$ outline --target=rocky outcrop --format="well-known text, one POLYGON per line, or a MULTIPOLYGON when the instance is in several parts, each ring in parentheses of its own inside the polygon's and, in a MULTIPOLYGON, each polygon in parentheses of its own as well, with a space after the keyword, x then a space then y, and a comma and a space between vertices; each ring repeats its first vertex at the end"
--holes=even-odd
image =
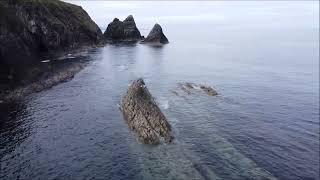
POLYGON ((200 87, 207 95, 212 96, 218 95, 217 91, 213 89, 213 88, 208 86, 200 85, 200 87))
MULTIPOLYGON (((188 94, 192 94, 190 93, 195 92, 200 90, 204 91, 207 95, 211 96, 215 96, 218 95, 217 91, 211 87, 209 86, 203 85, 199 85, 192 83, 187 82, 185 83, 180 83, 178 84, 181 90, 188 94)), ((174 94, 176 94, 175 92, 174 94)))
POLYGON ((148 35, 143 41, 143 43, 158 43, 165 44, 169 43, 168 39, 167 38, 164 34, 160 25, 159 24, 155 24, 154 26, 148 35))
POLYGON ((41 63, 24 66, 18 67, 13 68, 9 66, 0 67, 0 95, 0 100, 5 101, 9 101, 18 100, 32 93, 41 91, 52 87, 62 82, 68 81, 73 78, 75 74, 82 70, 86 66, 86 62, 82 62, 77 59, 64 59, 62 60, 45 63, 41 63), (3 71, 12 71, 8 74, 9 79, 1 77, 1 75, 4 75, 3 71))
POLYGON ((117 18, 114 19, 113 22, 110 23, 107 28, 103 35, 106 40, 117 41, 138 41, 142 39, 143 38, 140 33, 140 32, 136 26, 134 19, 132 15, 130 15, 123 21, 121 21, 117 18))
POLYGON ((123 98, 121 108, 124 116, 131 130, 133 130, 138 136, 141 141, 147 144, 156 144, 161 143, 162 139, 166 142, 171 142, 173 138, 171 134, 171 127, 166 118, 157 105, 154 99, 151 95, 144 83, 143 79, 138 79, 133 82, 130 86, 126 94, 123 98))
POLYGON ((102 38, 102 33, 98 26, 94 23, 87 13, 79 6, 56 0, 2 0, 0 3, 0 63, 9 64, 16 64, 29 63, 34 60, 38 60, 40 53, 57 50, 64 50, 70 48, 76 48, 82 46, 89 46, 98 44, 102 38))

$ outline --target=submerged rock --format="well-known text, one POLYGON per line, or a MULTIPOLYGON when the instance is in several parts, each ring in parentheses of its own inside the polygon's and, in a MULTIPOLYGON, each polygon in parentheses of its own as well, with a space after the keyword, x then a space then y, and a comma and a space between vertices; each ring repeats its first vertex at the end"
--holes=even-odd
POLYGON ((164 34, 162 30, 162 28, 159 24, 155 24, 154 26, 148 35, 143 41, 143 43, 158 43, 165 44, 169 43, 168 39, 167 38, 164 34))
POLYGON ((102 37, 102 33, 100 29, 84 10, 79 6, 57 0, 7 0, 3 1, 0 1, 0 63, 11 64, 15 64, 30 63, 30 61, 38 61, 40 53, 56 50, 64 50, 68 48, 76 48, 82 46, 89 46, 99 44, 102 37))
POLYGON ((173 90, 171 90, 171 94, 172 93, 177 96, 179 96, 179 93, 173 90))
POLYGON ((212 88, 208 86, 201 85, 200 88, 206 93, 210 96, 213 96, 218 95, 217 91, 212 88))
POLYGON ((162 138, 166 142, 170 142, 173 140, 173 136, 171 134, 171 127, 166 118, 157 105, 154 99, 148 90, 144 83, 143 79, 136 80, 130 85, 126 95, 122 98, 122 106, 121 104, 123 114, 131 130, 137 133, 138 136, 141 141, 147 144, 156 144, 160 143, 162 138))
POLYGON ((140 33, 140 32, 136 26, 134 19, 132 15, 130 15, 123 21, 121 21, 117 18, 114 19, 113 22, 110 23, 107 28, 103 35, 106 40, 119 41, 137 41, 142 39, 143 38, 140 33))
MULTIPOLYGON (((191 88, 188 88, 188 86, 185 85, 185 84, 179 84, 179 86, 181 90, 184 91, 185 93, 187 93, 187 94, 191 94, 191 91, 190 90, 191 88)), ((192 88, 192 89, 194 89, 192 88)))
POLYGON ((194 89, 194 87, 195 85, 191 83, 185 83, 185 86, 190 89, 194 89))
POLYGON ((26 66, 16 67, 8 66, 0 67, 0 74, 0 80, 4 82, 0 84, 0 98, 6 102, 20 99, 32 93, 41 91, 52 87, 62 82, 65 82, 72 79, 76 73, 80 71, 86 66, 87 62, 82 62, 78 60, 60 60, 46 63, 40 63, 26 66), (6 78, 1 77, 1 76, 7 74, 12 78, 6 78), (3 71, 12 71, 7 73, 3 71))
POLYGON ((185 83, 180 83, 178 84, 181 90, 188 94, 190 94, 195 91, 203 90, 207 95, 212 96, 218 95, 217 91, 212 88, 213 87, 203 85, 199 85, 192 83, 187 82, 185 83))

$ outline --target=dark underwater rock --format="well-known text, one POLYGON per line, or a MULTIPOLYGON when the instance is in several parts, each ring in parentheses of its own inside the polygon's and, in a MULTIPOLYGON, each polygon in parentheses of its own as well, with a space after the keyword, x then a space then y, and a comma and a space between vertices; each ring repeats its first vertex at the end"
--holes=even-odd
POLYGON ((114 19, 113 22, 110 23, 107 28, 103 35, 106 40, 117 41, 138 41, 144 38, 141 36, 140 32, 136 26, 134 19, 132 15, 130 15, 123 21, 121 21, 117 18, 114 19))
POLYGON ((179 83, 178 85, 182 91, 183 91, 188 94, 192 94, 190 93, 195 92, 199 90, 203 90, 207 95, 212 96, 218 95, 217 91, 211 87, 210 86, 202 85, 198 85, 193 83, 187 82, 185 83, 179 83))
POLYGON ((162 28, 159 24, 155 24, 154 26, 148 35, 143 41, 143 43, 158 43, 165 44, 169 43, 169 42, 167 38, 164 34, 162 28))
POLYGON ((102 37, 102 33, 100 29, 84 10, 79 6, 57 0, 2 0, 0 3, 0 63, 7 64, 26 64, 38 60, 41 53, 50 51, 76 48, 82 46, 90 46, 99 44, 102 37))
POLYGON ((4 65, 0 66, 0 100, 7 102, 7 101, 11 101, 18 100, 32 93, 41 91, 52 87, 62 82, 65 82, 72 79, 74 75, 83 69, 88 63, 75 58, 76 59, 63 59, 59 60, 47 61, 42 62, 23 66, 16 66, 4 65))
POLYGON ((212 96, 218 95, 217 91, 212 88, 212 87, 201 85, 200 87, 207 95, 212 96))
POLYGON ((126 95, 123 97, 122 102, 121 108, 124 116, 131 130, 135 131, 142 143, 151 144, 156 144, 160 143, 163 138, 165 142, 170 142, 173 140, 173 136, 171 134, 171 127, 163 113, 161 111, 157 104, 145 85, 143 79, 136 80, 130 85, 126 95))

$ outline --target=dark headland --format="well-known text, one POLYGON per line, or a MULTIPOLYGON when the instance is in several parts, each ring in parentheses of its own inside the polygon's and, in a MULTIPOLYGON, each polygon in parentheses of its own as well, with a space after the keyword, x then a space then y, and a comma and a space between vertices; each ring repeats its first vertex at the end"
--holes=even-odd
POLYGON ((1 33, 0 40, 0 63, 13 64, 26 64, 39 59, 40 54, 43 53, 55 50, 64 50, 74 48, 78 48, 82 46, 90 46, 99 44, 102 36, 102 32, 98 26, 80 6, 75 5, 56 0, 5 0, 0 2, 0 21, 1 25, 0 32, 1 33))
POLYGON ((19 98, 31 93, 39 91, 71 78, 84 67, 80 62, 72 61, 69 64, 62 61, 47 64, 41 63, 43 55, 48 55, 54 52, 66 52, 84 47, 92 47, 101 45, 102 33, 98 26, 80 6, 75 5, 57 0, 4 0, 0 2, 0 85, 0 101, 19 98))
MULTIPOLYGON (((133 16, 129 15, 123 22, 116 18, 109 25, 103 35, 98 26, 80 6, 75 5, 57 0, 2 0, 0 4, 0 88, 0 103, 15 100, 23 97, 34 92, 38 92, 44 89, 49 88, 61 82, 71 79, 78 72, 84 68, 86 64, 78 60, 71 60, 66 57, 67 61, 54 55, 64 54, 77 51, 83 48, 92 48, 103 45, 109 42, 113 43, 118 41, 133 42, 137 42, 143 40, 144 38, 136 26, 133 16)), ((166 142, 170 142, 173 138, 171 134, 171 128, 164 115, 145 86, 143 80, 139 79, 132 84, 123 100, 122 110, 130 128, 135 131, 144 143, 153 144, 158 144, 163 138, 166 142)), ((145 42, 154 42, 167 43, 168 41, 163 34, 160 26, 156 25, 149 34, 145 42)))
POLYGON ((94 48, 110 42, 136 42, 144 40, 137 27, 134 18, 130 14, 123 22, 116 18, 109 24, 106 30, 103 34, 98 26, 81 6, 79 6, 58 0, 4 0, 0 2, 0 66, 0 102, 14 99, 22 97, 33 92, 37 92, 71 78, 84 67, 83 63, 76 61, 68 61, 68 63, 61 61, 52 61, 57 57, 82 48, 94 48), (50 63, 40 63, 50 61, 50 63))

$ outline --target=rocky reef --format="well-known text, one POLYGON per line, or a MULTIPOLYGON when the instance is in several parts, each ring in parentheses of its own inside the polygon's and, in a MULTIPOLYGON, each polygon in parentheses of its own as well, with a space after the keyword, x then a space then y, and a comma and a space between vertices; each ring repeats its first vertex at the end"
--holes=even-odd
POLYGON ((123 21, 121 21, 117 18, 114 19, 113 22, 109 23, 109 24, 103 35, 105 40, 110 41, 138 41, 143 39, 143 36, 141 36, 140 32, 136 26, 136 24, 132 15, 130 15, 123 21))
POLYGON ((217 91, 215 90, 211 87, 203 85, 200 85, 200 87, 207 95, 212 96, 218 95, 217 91))
POLYGON ((74 50, 67 53, 61 54, 48 55, 46 59, 44 59, 40 62, 26 65, 22 66, 14 66, 3 64, 0 67, 0 103, 3 102, 18 100, 32 93, 41 91, 52 87, 62 82, 65 82, 72 79, 76 73, 77 73, 87 66, 90 61, 91 61, 90 52, 95 50, 95 48, 86 48, 88 47, 74 50))
POLYGON ((142 142, 148 144, 157 144, 163 141, 168 143, 172 141, 173 137, 171 133, 171 127, 163 113, 161 111, 157 104, 145 85, 143 79, 136 80, 130 85, 126 95, 123 97, 122 102, 121 109, 130 129, 134 131, 142 142))
POLYGON ((100 29, 84 10, 79 6, 57 0, 2 0, 0 3, 0 64, 25 64, 37 61, 40 54, 48 51, 75 48, 82 46, 90 46, 99 44, 102 37, 102 33, 100 29))
POLYGON ((148 35, 142 42, 145 43, 158 43, 165 44, 169 43, 169 42, 167 38, 164 34, 162 28, 159 24, 155 24, 154 26, 148 35))
MULTIPOLYGON (((218 95, 218 92, 216 90, 209 86, 200 84, 201 85, 198 85, 194 83, 187 82, 185 83, 179 83, 178 85, 182 91, 189 95, 190 94, 193 92, 197 92, 197 91, 201 90, 206 93, 206 94, 210 96, 214 96, 218 95)), ((179 94, 175 91, 171 91, 175 94, 177 95, 179 94)))

